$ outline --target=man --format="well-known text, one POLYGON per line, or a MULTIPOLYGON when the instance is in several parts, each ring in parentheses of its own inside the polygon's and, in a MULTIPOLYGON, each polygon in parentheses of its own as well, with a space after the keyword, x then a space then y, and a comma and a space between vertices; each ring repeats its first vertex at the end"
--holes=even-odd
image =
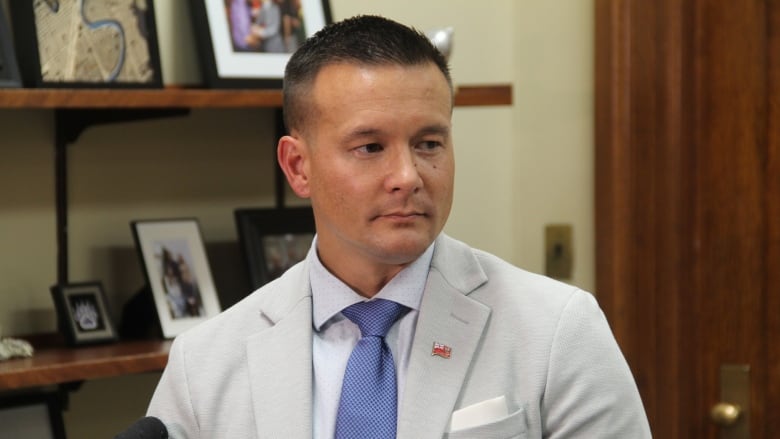
POLYGON ((290 132, 278 142, 278 160, 296 194, 311 200, 318 232, 306 259, 222 314, 175 339, 168 364, 147 413, 164 420, 173 437, 309 438, 356 437, 442 438, 521 437, 643 438, 651 436, 636 386, 601 311, 591 294, 520 269, 442 234, 452 203, 454 160, 451 126, 452 85, 445 59, 421 33, 380 17, 360 16, 327 27, 303 44, 287 64, 284 89, 285 121, 290 132), (371 335, 354 311, 379 304, 394 307, 389 332, 371 335), (376 347, 374 361, 389 368, 372 375, 361 361, 368 345, 376 347))

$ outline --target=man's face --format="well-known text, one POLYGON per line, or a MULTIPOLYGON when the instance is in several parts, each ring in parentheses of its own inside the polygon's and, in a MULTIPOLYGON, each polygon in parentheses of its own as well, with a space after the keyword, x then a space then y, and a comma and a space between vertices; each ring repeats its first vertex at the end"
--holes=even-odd
POLYGON ((420 66, 362 66, 351 64, 336 64, 322 68, 315 81, 311 95, 314 105, 306 132, 301 136, 305 158, 302 167, 308 180, 299 195, 310 196, 316 219, 319 256, 327 266, 337 258, 383 265, 405 265, 415 260, 432 242, 441 231, 449 214, 453 197, 454 159, 451 132, 451 92, 445 77, 433 63, 420 66))

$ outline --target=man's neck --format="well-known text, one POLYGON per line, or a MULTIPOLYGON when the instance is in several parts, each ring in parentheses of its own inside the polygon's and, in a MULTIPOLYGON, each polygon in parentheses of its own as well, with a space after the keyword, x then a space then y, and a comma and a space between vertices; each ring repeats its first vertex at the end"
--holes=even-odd
POLYGON ((369 298, 373 297, 401 271, 411 263, 399 265, 355 264, 345 264, 341 267, 334 267, 319 255, 323 266, 331 273, 361 296, 369 298))

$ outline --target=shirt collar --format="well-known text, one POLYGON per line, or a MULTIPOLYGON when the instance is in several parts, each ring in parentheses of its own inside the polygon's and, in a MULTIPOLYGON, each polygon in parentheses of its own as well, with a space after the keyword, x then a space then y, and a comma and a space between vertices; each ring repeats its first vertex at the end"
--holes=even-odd
MULTIPOLYGON (((339 315, 342 309, 367 299, 353 290, 324 267, 319 258, 316 250, 317 240, 315 235, 310 251, 307 256, 310 272, 310 282, 312 290, 313 310, 313 324, 316 331, 320 331, 325 324, 335 316, 339 315)), ((423 292, 426 283, 434 248, 433 242, 422 255, 392 278, 374 297, 390 300, 401 304, 413 310, 419 310, 423 292)))

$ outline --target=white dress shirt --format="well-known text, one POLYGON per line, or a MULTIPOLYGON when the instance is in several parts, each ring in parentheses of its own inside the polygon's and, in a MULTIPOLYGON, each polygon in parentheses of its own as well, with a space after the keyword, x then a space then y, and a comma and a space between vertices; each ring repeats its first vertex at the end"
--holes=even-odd
MULTIPOLYGON (((313 339, 313 438, 318 439, 333 438, 343 378, 349 357, 361 336, 359 327, 341 314, 341 310, 353 304, 366 300, 327 270, 320 261, 316 251, 316 236, 307 257, 310 264, 310 281, 312 289, 314 334, 313 339)), ((407 307, 411 310, 392 326, 385 338, 395 360, 398 388, 398 401, 402 400, 405 378, 422 295, 426 283, 434 248, 432 244, 419 258, 396 275, 379 292, 375 297, 394 301, 407 307)))

